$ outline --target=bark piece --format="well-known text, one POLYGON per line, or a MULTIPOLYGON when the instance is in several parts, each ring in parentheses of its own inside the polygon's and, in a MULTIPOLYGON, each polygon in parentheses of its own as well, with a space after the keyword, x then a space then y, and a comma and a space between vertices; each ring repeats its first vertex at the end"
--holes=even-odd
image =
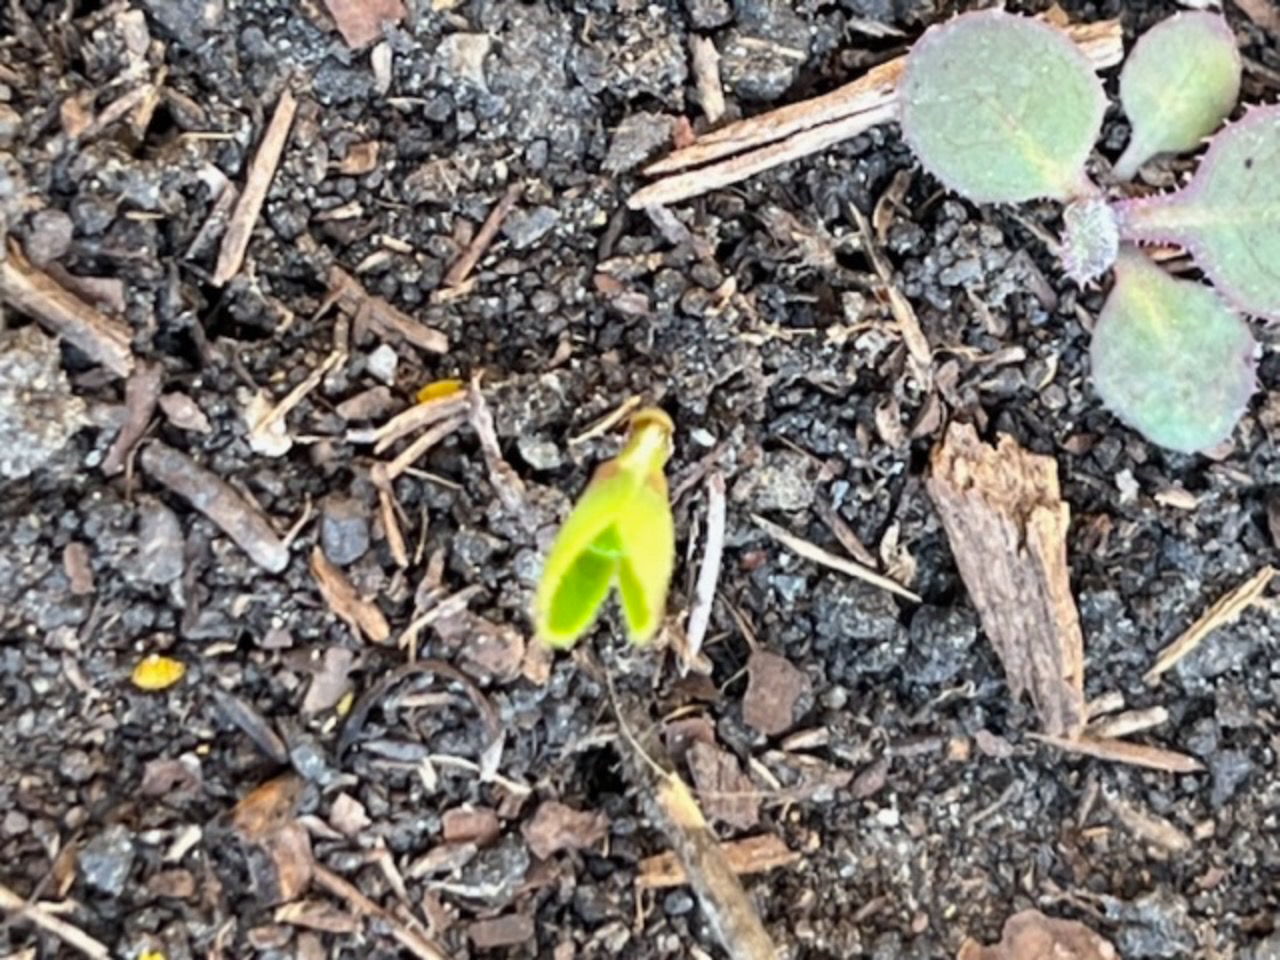
POLYGON ((324 600, 334 614, 345 623, 359 636, 363 636, 375 643, 385 643, 390 637, 390 627, 384 615, 376 604, 361 597, 351 582, 342 571, 327 559, 321 547, 316 546, 311 553, 310 567, 324 600))
POLYGON ((744 773, 736 757, 721 748, 702 742, 692 744, 687 752, 687 760, 702 808, 708 817, 736 830, 747 830, 758 824, 760 800, 754 784, 744 773))
POLYGON ((1029 692, 1047 734, 1072 737, 1082 729, 1086 718, 1083 691, 1083 641, 1078 612, 1070 591, 1066 544, 1070 507, 1061 499, 1055 460, 1024 451, 1011 437, 1002 436, 995 448, 980 441, 973 426, 953 424, 932 457, 927 487, 939 513, 959 569, 986 632, 1001 660, 1014 697, 1029 692))
POLYGON ((766 736, 776 736, 786 732, 794 725, 797 704, 811 693, 812 685, 808 676, 780 655, 757 649, 751 654, 748 664, 748 685, 743 704, 743 719, 746 724, 766 736))
POLYGON ((157 363, 146 362, 138 365, 126 383, 125 398, 126 415, 124 423, 103 460, 102 469, 107 476, 114 476, 124 470, 125 464, 134 447, 145 434, 159 401, 164 375, 163 368, 157 363))
POLYGON ((1023 911, 1010 917, 1004 925, 1001 942, 993 946, 983 947, 971 939, 963 945, 956 960, 1119 960, 1119 954, 1111 944, 1078 921, 1062 920, 1049 917, 1035 909, 1023 911))
POLYGON ((547 801, 540 806, 532 819, 523 825, 522 833, 527 844, 536 857, 544 860, 563 850, 575 850, 589 848, 604 838, 607 832, 607 821, 603 813, 578 811, 559 802, 547 801))
POLYGON ((140 460, 144 470, 155 480, 183 497, 221 529, 257 563, 273 573, 282 572, 289 564, 289 549, 264 516, 233 488, 220 478, 196 464, 191 458, 159 442, 154 442, 143 450, 140 460))
POLYGON ((532 916, 522 913, 514 913, 494 918, 474 921, 468 926, 468 935, 477 950, 486 950, 533 942, 536 937, 536 929, 532 916))

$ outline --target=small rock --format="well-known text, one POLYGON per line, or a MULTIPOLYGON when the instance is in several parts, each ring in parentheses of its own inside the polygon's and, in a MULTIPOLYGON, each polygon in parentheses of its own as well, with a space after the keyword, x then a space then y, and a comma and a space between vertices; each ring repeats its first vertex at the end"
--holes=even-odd
POLYGON ((0 833, 10 837, 18 836, 26 833, 31 828, 31 822, 27 816, 17 810, 9 810, 0 823, 0 833))
POLYGON ((751 654, 748 664, 749 680, 743 703, 743 719, 746 724, 766 736, 775 736, 786 732, 793 726, 800 708, 805 709, 811 699, 812 685, 809 677, 784 657, 767 651, 757 650, 751 654))
POLYGON ((732 495, 737 502, 747 501, 756 511, 797 511, 809 508, 814 501, 816 481, 816 466, 811 458, 791 450, 780 450, 769 453, 764 463, 744 473, 735 484, 732 495))
POLYGON ((1208 764, 1212 777, 1211 804, 1214 809, 1219 809, 1229 802, 1254 771, 1254 764, 1247 750, 1226 749, 1215 752, 1208 759, 1208 764))
POLYGON ((453 33, 442 39, 437 48, 437 56, 441 59, 446 71, 454 77, 467 82, 488 93, 488 86, 484 69, 484 61, 492 47, 492 40, 489 35, 481 33, 453 33))
POLYGON ((928 686, 943 685, 953 680, 972 663, 971 651, 978 637, 978 624, 975 616, 970 610, 953 605, 944 607, 923 605, 916 609, 911 619, 908 634, 911 650, 908 663, 910 680, 928 686))
POLYGON ((675 122, 673 118, 663 114, 643 111, 627 116, 616 129, 603 165, 604 171, 614 174, 630 171, 640 166, 669 145, 673 134, 675 122))
POLYGON ((89 887, 109 896, 118 896, 124 891, 135 857, 135 847, 132 833, 121 825, 117 824, 108 827, 88 842, 80 853, 78 862, 81 876, 89 887))
POLYGON ((176 392, 162 395, 159 400, 159 406, 171 424, 181 430, 202 434, 212 433, 212 427, 208 418, 195 401, 185 394, 176 392))
POLYGON ((185 541, 182 526, 176 514, 156 498, 142 496, 139 501, 140 513, 137 558, 137 566, 132 571, 132 576, 143 582, 160 585, 171 583, 181 577, 185 569, 185 541))
POLYGON ((371 821, 363 804, 345 792, 339 794, 335 797, 330 811, 329 822, 332 827, 344 836, 353 837, 359 834, 371 825, 371 821))
POLYGON ((559 221, 560 215, 556 209, 546 206, 540 206, 528 211, 516 211, 508 217, 503 226, 503 233, 511 242, 514 249, 520 251, 530 248, 554 228, 559 221))
POLYGON ((691 22, 694 27, 699 30, 712 30, 728 24, 732 18, 732 11, 727 0, 685 0, 685 6, 691 22))
POLYGON ((369 519, 363 504, 354 498, 330 497, 323 502, 320 529, 321 543, 325 556, 334 564, 341 567, 347 566, 358 560, 368 551, 370 544, 369 519))
POLYGON ((1188 915, 1188 905, 1185 899, 1169 890, 1157 890, 1130 902, 1122 901, 1109 897, 1104 898, 1106 917, 1119 927, 1114 939, 1120 955, 1128 960, 1167 960, 1193 956, 1197 942, 1194 923, 1188 915))
MULTIPOLYGON (((32 219, 30 231, 23 249, 33 264, 43 266, 64 256, 70 247, 74 228, 71 218, 63 211, 55 209, 46 209, 35 214, 32 219)), ((0 119, 0 126, 4 125, 0 119)))
POLYGON ((691 912, 695 904, 693 897, 686 890, 678 889, 667 894, 663 901, 663 910, 669 916, 673 917, 682 916, 691 912))
POLYGON ((15 330, 0 332, 0 476, 15 479, 25 478, 48 461, 67 444, 72 436, 88 423, 84 401, 71 392, 69 383, 61 367, 61 354, 57 341, 33 324, 15 330))
POLYGON ((740 98, 747 101, 766 102, 779 98, 791 87, 808 58, 809 38, 807 24, 785 3, 774 0, 759 3, 750 0, 738 5, 740 27, 730 31, 721 49, 721 68, 723 81, 740 98))
POLYGON ((9 105, 0 103, 0 146, 8 146, 15 141, 22 128, 22 119, 20 114, 9 105))
POLYGON ((521 435, 517 440, 517 448, 521 456, 528 465, 534 469, 548 471, 557 469, 563 464, 563 456, 558 446, 553 442, 542 437, 521 435))
POLYGON ((398 357, 395 350, 387 344, 382 344, 369 354, 366 361, 366 368, 371 375, 386 385, 391 386, 395 385, 398 357))
POLYGON ((310 716, 334 708, 351 689, 351 683, 349 676, 355 661, 355 652, 346 647, 331 647, 326 650, 319 667, 314 674, 301 708, 303 715, 310 716))

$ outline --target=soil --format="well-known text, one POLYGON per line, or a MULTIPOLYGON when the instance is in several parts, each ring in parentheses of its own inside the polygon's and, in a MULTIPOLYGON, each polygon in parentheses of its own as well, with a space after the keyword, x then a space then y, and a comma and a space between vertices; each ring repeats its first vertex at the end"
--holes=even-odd
MULTIPOLYGON (((1102 294, 1070 285, 1030 228, 1061 226, 1055 205, 982 209, 941 194, 888 127, 673 210, 677 223, 625 209, 641 160, 667 148, 682 116, 700 123, 687 51, 695 33, 717 42, 730 115, 748 115, 830 89, 894 54, 953 7, 924 0, 420 1, 375 55, 348 50, 320 3, 285 0, 12 0, 0 15, 0 228, 48 269, 100 280, 95 297, 132 329, 135 356, 161 369, 163 400, 142 438, 186 453, 293 537, 287 568, 272 574, 132 456, 110 476, 102 467, 126 413, 124 384, 64 342, 60 374, 26 315, 8 312, 5 352, 40 373, 39 411, 0 420, 13 471, 0 493, 0 884, 45 903, 119 957, 394 957, 403 951, 388 917, 370 919, 313 877, 308 924, 273 903, 292 882, 288 849, 255 850, 241 799, 284 772, 314 860, 393 915, 416 917, 451 957, 722 957, 688 888, 637 889, 642 860, 668 848, 624 766, 604 677, 705 745, 724 782, 753 784, 762 802, 719 804, 720 837, 775 834, 799 860, 746 882, 784 958, 952 958, 967 935, 987 942, 1022 908, 1085 921, 1127 958, 1278 957, 1280 612, 1267 603, 1248 611, 1153 688, 1141 680, 1156 653, 1211 603, 1277 556, 1280 366, 1267 328, 1258 395, 1229 447, 1213 457, 1172 455, 1149 446, 1102 410, 1087 380, 1087 327, 1102 294), (1069 553, 1086 642, 1086 693, 1170 711, 1147 740, 1201 759, 1207 772, 1177 776, 1067 756, 1035 742, 1036 716, 1010 697, 923 486, 928 453, 953 418, 1056 458, 1073 517, 1069 553), (634 395, 673 415, 681 556, 670 606, 678 616, 693 596, 709 464, 729 480, 725 562, 707 648, 711 674, 683 678, 663 650, 626 650, 610 617, 580 652, 545 662, 525 639, 539 551, 594 466, 619 447, 617 431, 574 439, 634 395), (524 486, 522 512, 469 426, 454 432, 393 485, 410 564, 397 566, 367 447, 347 437, 409 406, 424 383, 481 374, 502 454, 524 486), (249 405, 277 402, 326 360, 344 312, 324 307, 333 265, 451 342, 439 356, 355 323, 349 352, 285 418, 288 437, 249 444, 249 405), (240 186, 284 89, 298 94, 298 114, 240 271, 224 289, 211 283, 222 232, 203 231, 225 180, 240 186), (933 392, 920 391, 848 209, 867 214, 901 174, 911 180, 883 243, 935 353, 933 392), (835 552, 842 550, 820 513, 832 506, 886 570, 925 598, 918 605, 793 556, 750 521, 755 512, 835 552), (765 734, 743 720, 753 648, 784 658, 797 709, 765 734), (316 545, 391 628, 387 643, 335 616, 307 560, 316 545), (516 205, 464 289, 440 298, 443 277, 512 183, 516 205), (408 669, 395 638, 442 597, 470 589, 451 616, 421 630, 416 653, 462 670, 408 669), (84 129, 108 104, 146 80, 162 89, 151 116, 84 129), (129 674, 151 652, 186 664, 176 687, 145 693, 129 674), (1189 842, 1172 850, 1133 832, 1121 809, 1159 820, 1189 842)), ((1275 100, 1278 39, 1227 7, 1250 64, 1245 99, 1275 100)), ((0 956, 63 957, 72 949, 12 915, 0 927, 0 956)), ((1178 8, 1146 3, 1067 3, 1076 21, 1122 15, 1129 35, 1178 8)), ((1114 160, 1126 131, 1114 111, 1099 150, 1114 160)))

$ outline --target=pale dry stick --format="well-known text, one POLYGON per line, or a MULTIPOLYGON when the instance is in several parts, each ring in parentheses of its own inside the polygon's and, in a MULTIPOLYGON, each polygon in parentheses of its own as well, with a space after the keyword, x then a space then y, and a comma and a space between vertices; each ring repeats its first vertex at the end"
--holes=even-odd
POLYGON ((421 960, 449 960, 448 956, 424 934, 405 923, 360 892, 354 885, 317 862, 313 867, 313 880, 319 887, 344 900, 363 915, 380 920, 390 928, 392 936, 404 947, 421 960))
POLYGON ((1252 577, 1213 604, 1187 631, 1160 652, 1155 663, 1144 678, 1147 683, 1155 684, 1162 675, 1195 650, 1206 637, 1217 628, 1234 622, 1244 611, 1258 602, 1278 571, 1270 565, 1266 565, 1252 577))
POLYGON ((223 238, 218 260, 211 281, 214 286, 222 287, 240 271, 256 224, 272 180, 280 162, 297 109, 297 100, 286 88, 282 94, 250 167, 244 188, 239 197, 223 238))
POLYGON ((15 919, 25 919, 93 960, 111 960, 109 948, 71 924, 53 915, 39 905, 28 902, 6 886, 0 883, 0 910, 13 914, 15 919))
POLYGON ((1165 749, 1118 739, 1098 739, 1086 737, 1061 737, 1044 734, 1029 734, 1030 738, 1054 747, 1065 752, 1166 772, 1179 773, 1194 773, 1203 771, 1204 767, 1198 760, 1184 754, 1165 749))
POLYGON ((398 414, 376 429, 348 431, 346 438, 349 443, 375 443, 374 454, 380 454, 401 438, 447 418, 466 412, 469 403, 464 392, 459 393, 419 403, 398 414))
POLYGON ((862 237, 862 250, 871 262, 889 299, 890 307, 910 356, 915 361, 917 378, 929 383, 932 375, 932 350, 925 336, 913 307, 896 285, 892 270, 878 248, 873 230, 867 219, 854 204, 850 202, 847 206, 851 217, 855 222, 862 237))
POLYGON ((697 98, 707 122, 714 125, 723 117, 726 107, 719 66, 720 56, 713 40, 700 35, 695 35, 690 40, 691 62, 696 84, 697 98))
POLYGON ((854 561, 834 554, 794 534, 761 516, 753 514, 752 521, 767 534, 785 547, 803 558, 874 586, 916 603, 921 603, 923 599, 919 595, 889 578, 854 561))
POLYGON ((382 298, 369 294, 355 278, 337 266, 332 266, 328 278, 330 290, 313 317, 318 317, 336 304, 355 314, 369 325, 379 336, 406 343, 432 353, 447 353, 449 348, 448 337, 442 332, 414 319, 382 298))
POLYGON ((523 187, 518 183, 511 183, 489 214, 461 257, 451 266, 445 275, 442 282, 445 287, 457 287, 465 283, 474 268, 488 250, 505 220, 514 208, 521 194, 523 187))
POLYGON ((455 432, 468 421, 465 416, 454 416, 439 423, 416 439, 409 447, 392 461, 383 465, 376 480, 388 482, 394 481, 429 450, 455 432))
POLYGON ((322 363, 315 368, 276 405, 268 411, 251 427, 250 434, 254 436, 262 436, 296 407, 322 380, 326 374, 345 359, 345 353, 335 350, 330 353, 322 363))
MULTIPOLYGON (((794 865, 803 859, 801 854, 792 850, 776 835, 765 834, 721 843, 720 850, 730 868, 739 876, 756 874, 794 865)), ((647 889, 662 889, 686 885, 690 881, 679 859, 671 852, 645 858, 637 866, 636 886, 647 889)))
MULTIPOLYGON (((857 80, 824 95, 732 124, 707 134, 692 145, 650 165, 645 172, 651 175, 674 174, 641 189, 627 201, 631 209, 674 203, 733 184, 790 161, 815 153, 897 117, 896 84, 905 63, 905 55, 876 67, 857 80), (697 170, 687 170, 702 164, 710 165, 697 170)), ((1123 32, 1118 19, 1068 27, 1067 32, 1098 70, 1113 66, 1123 58, 1123 32)))
POLYGON ((633 395, 617 407, 591 425, 581 433, 571 437, 568 441, 569 446, 576 446, 607 433, 627 418, 642 402, 642 397, 633 395))
POLYGON ((726 519, 726 491, 725 478, 720 471, 712 471, 706 479, 707 499, 706 541, 702 561, 694 589, 694 598, 690 609, 685 643, 680 651, 681 671, 684 675, 698 659, 709 626, 720 574, 724 546, 726 519))
POLYGON ((1129 711, 1113 716, 1102 718, 1092 722, 1085 728, 1084 736, 1097 739, 1120 738, 1130 736, 1162 725, 1169 720, 1168 710, 1162 706, 1155 706, 1150 708, 1129 711))
POLYGON ((132 332, 127 325, 108 317, 59 284, 48 275, 30 264, 16 244, 10 242, 7 257, 0 259, 0 302, 34 319, 78 348, 92 360, 101 364, 117 376, 126 377, 132 372, 134 361, 130 343, 132 332))

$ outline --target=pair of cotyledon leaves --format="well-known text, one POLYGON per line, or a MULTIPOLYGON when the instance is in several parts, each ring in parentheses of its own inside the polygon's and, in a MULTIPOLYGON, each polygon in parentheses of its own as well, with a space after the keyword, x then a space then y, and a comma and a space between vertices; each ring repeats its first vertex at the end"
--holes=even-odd
MULTIPOLYGON (((1067 201, 1064 261, 1074 274, 1086 280, 1116 265, 1115 285, 1096 327, 1091 352, 1095 384, 1108 407, 1154 442, 1176 450, 1195 451, 1214 445, 1228 437, 1254 389, 1255 344, 1239 312, 1280 318, 1280 107, 1257 109, 1217 133, 1191 182, 1182 189, 1152 198, 1108 203, 1088 178, 1085 164, 1102 125, 1107 99, 1090 62, 1064 33, 1045 23, 995 10, 966 14, 926 32, 910 53, 898 90, 903 134, 926 168, 951 189, 975 201, 1011 203, 1043 198, 1067 201), (1173 243, 1187 249, 1218 291, 1171 277, 1126 243, 1173 243)), ((1113 171, 1124 180, 1155 155, 1193 150, 1220 126, 1234 107, 1240 90, 1241 58, 1224 18, 1201 11, 1177 14, 1148 31, 1133 48, 1120 76, 1120 99, 1132 129, 1130 143, 1113 171)))
POLYGON ((554 647, 569 647, 590 628, 611 591, 616 590, 627 636, 638 645, 651 639, 662 624, 675 555, 675 534, 664 469, 671 450, 672 423, 664 412, 650 407, 632 416, 630 437, 620 455, 600 466, 557 534, 545 562, 534 602, 535 631, 542 641, 554 647))

